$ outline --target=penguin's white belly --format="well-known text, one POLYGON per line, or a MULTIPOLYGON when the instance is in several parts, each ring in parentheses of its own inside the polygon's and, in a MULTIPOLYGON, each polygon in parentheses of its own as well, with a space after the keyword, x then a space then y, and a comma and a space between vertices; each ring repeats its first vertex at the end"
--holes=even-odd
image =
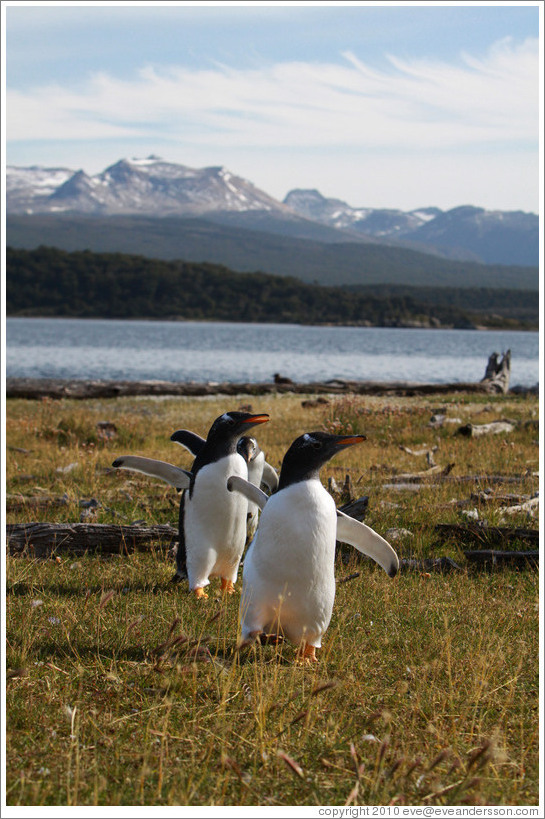
POLYGON ((187 568, 190 588, 208 585, 210 576, 220 576, 235 582, 246 539, 247 500, 239 493, 227 491, 227 480, 233 474, 247 479, 247 467, 243 458, 237 453, 202 467, 197 473, 191 497, 187 496, 184 517, 184 529, 187 558, 187 568))
MULTIPOLYGON (((263 470, 265 458, 261 450, 255 459, 248 464, 248 479, 251 483, 260 488, 263 474, 263 470)), ((248 506, 247 533, 248 537, 253 538, 258 525, 259 513, 259 508, 256 503, 249 501, 248 506)))
POLYGON ((271 496, 262 513, 258 530, 245 559, 243 578, 243 594, 241 606, 242 635, 245 640, 251 632, 281 630, 292 642, 299 643, 302 639, 318 648, 331 619, 335 593, 334 562, 336 534, 336 511, 334 501, 318 480, 309 480, 296 483, 271 496))

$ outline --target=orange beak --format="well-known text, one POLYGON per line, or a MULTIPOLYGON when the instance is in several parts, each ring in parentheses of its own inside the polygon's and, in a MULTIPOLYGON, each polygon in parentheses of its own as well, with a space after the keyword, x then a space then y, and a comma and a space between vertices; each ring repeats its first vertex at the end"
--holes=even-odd
POLYGON ((243 423, 247 423, 253 425, 265 423, 269 421, 269 414, 260 414, 258 415, 253 415, 243 421, 243 423))
POLYGON ((355 436, 348 436, 344 438, 339 439, 337 443, 339 446, 346 447, 360 443, 366 440, 366 435, 357 435, 355 436))

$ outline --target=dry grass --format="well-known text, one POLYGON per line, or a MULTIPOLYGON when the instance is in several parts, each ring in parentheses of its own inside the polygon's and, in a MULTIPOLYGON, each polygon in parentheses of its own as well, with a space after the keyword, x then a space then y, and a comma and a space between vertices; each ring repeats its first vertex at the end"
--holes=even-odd
MULTIPOLYGON (((338 586, 333 618, 316 668, 296 666, 292 645, 258 647, 239 657, 235 652, 238 597, 222 599, 217 586, 204 604, 187 595, 185 586, 171 586, 172 564, 159 549, 152 553, 109 557, 7 558, 7 805, 247 805, 251 806, 342 805, 538 805, 538 575, 532 570, 442 574, 403 573, 393 580, 368 563, 338 564, 337 577, 360 576, 338 586)), ((434 523, 464 521, 459 508, 449 503, 487 485, 432 484, 417 493, 383 488, 394 473, 425 469, 425 457, 409 455, 398 447, 437 446, 436 463, 455 463, 452 475, 485 474, 523 476, 520 483, 492 488, 506 492, 535 492, 538 463, 536 399, 460 397, 344 400, 303 410, 300 397, 289 395, 259 399, 197 399, 7 402, 7 495, 67 497, 66 505, 8 511, 8 522, 36 520, 77 521, 82 513, 81 500, 98 499, 95 522, 177 523, 177 499, 170 487, 135 474, 108 471, 114 456, 131 451, 189 466, 191 456, 168 440, 172 431, 183 426, 204 434, 217 414, 251 402, 255 412, 270 412, 271 422, 257 431, 269 461, 278 467, 287 445, 303 431, 322 428, 364 432, 369 440, 337 457, 321 472, 324 484, 332 476, 340 486, 349 473, 356 495, 369 495, 368 523, 382 533, 392 526, 412 531, 395 543, 401 557, 448 555, 463 562, 460 544, 436 545, 434 523), (507 417, 523 422, 510 434, 472 440, 454 435, 455 424, 436 430, 427 427, 431 414, 441 408, 467 424, 507 417), (103 440, 96 424, 111 421, 118 431, 112 440, 103 440)), ((501 506, 471 503, 492 524, 501 520, 501 506)), ((512 524, 530 525, 521 515, 512 524)))

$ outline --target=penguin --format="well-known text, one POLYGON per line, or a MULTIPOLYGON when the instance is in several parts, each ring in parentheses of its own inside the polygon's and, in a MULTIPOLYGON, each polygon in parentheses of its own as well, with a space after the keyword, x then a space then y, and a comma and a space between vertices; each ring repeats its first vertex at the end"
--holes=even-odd
MULTIPOLYGON (((270 494, 275 491, 278 485, 278 476, 275 470, 267 461, 255 438, 248 436, 242 436, 237 443, 237 450, 246 461, 248 468, 248 481, 258 487, 265 487, 270 494)), ((205 439, 190 430, 177 430, 170 439, 180 444, 190 451, 194 456, 198 455, 205 443, 205 439)), ((247 518, 247 533, 246 544, 251 541, 257 528, 259 508, 255 503, 249 500, 247 518)))
POLYGON ((239 440, 237 447, 239 451, 247 461, 248 467, 248 480, 256 486, 261 488, 265 487, 270 495, 278 488, 279 477, 275 469, 265 460, 265 456, 263 452, 260 448, 256 439, 252 437, 245 436, 239 440))
MULTIPOLYGON (((238 440, 244 432, 256 425, 267 422, 270 417, 266 414, 253 414, 233 411, 224 413, 215 420, 189 471, 177 468, 165 462, 133 456, 122 456, 113 462, 114 467, 135 470, 165 480, 183 491, 180 504, 179 527, 180 537, 176 560, 177 566, 176 578, 188 577, 190 588, 197 598, 207 598, 205 589, 211 576, 220 576, 222 590, 232 594, 246 540, 247 499, 243 495, 234 496, 227 491, 226 483, 229 476, 248 478, 247 464, 236 448, 238 440)), ((170 439, 177 440, 181 431, 177 431, 170 439)))
MULTIPOLYGON (((245 436, 239 440, 237 448, 248 463, 248 481, 258 488, 265 487, 269 494, 275 491, 278 485, 278 475, 272 466, 266 462, 265 457, 255 438, 245 436)), ((259 505, 248 499, 247 530, 247 543, 251 542, 257 529, 259 513, 259 505)))
POLYGON ((342 450, 365 440, 363 435, 341 436, 312 431, 301 436, 294 441, 283 459, 277 491, 270 498, 258 488, 237 476, 228 478, 228 491, 242 493, 262 509, 258 529, 245 557, 243 572, 243 587, 240 605, 241 647, 271 631, 279 632, 299 647, 298 658, 305 662, 317 662, 316 654, 331 619, 335 594, 334 562, 336 539, 348 543, 377 562, 393 578, 399 567, 398 557, 390 544, 369 527, 337 510, 333 499, 320 482, 319 470, 329 459, 342 450))
MULTIPOLYGON (((248 463, 249 481, 258 487, 265 486, 270 493, 276 490, 278 483, 278 475, 275 470, 266 460, 255 438, 248 436, 242 436, 237 443, 237 450, 248 463)), ((206 442, 204 438, 189 430, 178 430, 171 436, 171 440, 183 445, 192 455, 197 456, 206 442)))

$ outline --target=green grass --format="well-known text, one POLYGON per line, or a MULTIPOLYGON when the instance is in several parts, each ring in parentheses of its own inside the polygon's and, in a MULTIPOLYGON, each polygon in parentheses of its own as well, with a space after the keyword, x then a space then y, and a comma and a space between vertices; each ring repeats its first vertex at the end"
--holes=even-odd
MULTIPOLYGON (((295 646, 264 646, 236 654, 238 595, 223 599, 214 580, 208 601, 195 601, 184 585, 172 586, 173 561, 159 548, 144 554, 74 557, 61 552, 49 560, 6 557, 7 805, 189 805, 193 806, 444 805, 537 805, 539 797, 538 682, 538 575, 534 570, 435 574, 408 571, 391 580, 377 567, 355 561, 337 564, 338 580, 358 571, 359 576, 338 585, 333 616, 315 668, 294 664, 295 646)), ((369 495, 368 523, 382 533, 394 526, 413 532, 394 544, 401 557, 447 554, 463 563, 461 544, 437 544, 434 523, 464 521, 459 508, 451 504, 487 484, 435 484, 413 493, 383 488, 394 473, 425 469, 425 458, 408 455, 399 446, 439 445, 434 457, 438 464, 455 463, 451 475, 498 474, 523 477, 521 484, 496 487, 504 492, 534 492, 537 488, 538 452, 534 398, 451 396, 435 398, 346 399, 304 410, 299 396, 251 398, 254 411, 270 412, 271 422, 258 430, 259 442, 276 467, 290 442, 303 431, 322 428, 364 432, 369 440, 333 459, 322 472, 323 483, 333 476, 340 486, 350 473, 355 495, 369 495), (450 417, 480 423, 507 416, 522 422, 511 434, 469 440, 455 435, 456 424, 434 430, 427 427, 431 414, 443 406, 450 417)), ((209 399, 7 402, 7 521, 79 521, 81 499, 97 498, 96 522, 177 523, 177 500, 173 489, 143 476, 108 470, 115 455, 132 452, 189 465, 190 457, 168 439, 174 429, 185 426, 203 434, 217 415, 249 399, 209 399), (68 497, 66 505, 35 510, 15 505, 11 495, 68 497), (116 438, 104 442, 96 426, 103 420, 116 424, 116 438), (77 463, 68 473, 55 470, 77 463)), ((492 523, 500 521, 500 506, 471 504, 492 523)), ((512 525, 538 525, 519 516, 512 525)))

